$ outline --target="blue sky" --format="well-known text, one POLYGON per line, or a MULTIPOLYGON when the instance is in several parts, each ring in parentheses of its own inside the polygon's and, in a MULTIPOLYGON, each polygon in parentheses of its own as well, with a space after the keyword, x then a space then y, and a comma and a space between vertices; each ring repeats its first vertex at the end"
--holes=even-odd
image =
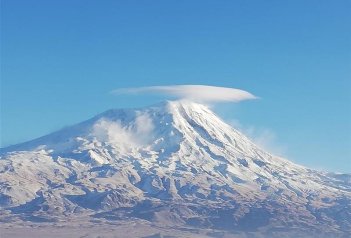
POLYGON ((314 168, 337 171, 351 172, 351 114, 350 110, 351 94, 351 2, 347 0, 330 1, 325 0, 261 1, 98 1, 69 0, 52 1, 2 0, 1 98, 1 147, 35 138, 71 124, 77 123, 105 110, 112 108, 145 106, 157 102, 161 97, 141 96, 116 96, 109 93, 112 89, 158 85, 187 84, 200 84, 239 88, 253 93, 262 99, 233 104, 220 105, 214 109, 229 122, 240 122, 242 128, 262 139, 268 133, 267 142, 272 150, 283 154, 293 161, 314 168))

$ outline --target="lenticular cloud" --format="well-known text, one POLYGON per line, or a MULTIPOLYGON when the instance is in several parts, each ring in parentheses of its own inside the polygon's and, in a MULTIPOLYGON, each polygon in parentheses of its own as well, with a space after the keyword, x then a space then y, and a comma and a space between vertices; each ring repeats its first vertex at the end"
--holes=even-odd
POLYGON ((113 91, 113 93, 118 94, 133 94, 146 93, 167 95, 181 99, 186 99, 194 101, 205 102, 237 102, 245 100, 256 99, 257 97, 250 93, 246 91, 238 89, 233 88, 221 87, 202 85, 171 85, 169 86, 154 86, 148 87, 128 88, 118 89, 113 91))

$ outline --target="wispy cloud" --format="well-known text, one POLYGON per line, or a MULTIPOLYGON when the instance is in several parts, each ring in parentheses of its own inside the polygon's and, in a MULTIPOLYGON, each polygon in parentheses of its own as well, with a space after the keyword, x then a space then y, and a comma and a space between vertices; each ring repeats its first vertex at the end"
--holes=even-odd
POLYGON ((257 97, 250 93, 246 91, 240 89, 224 87, 220 87, 204 85, 170 85, 168 86, 153 86, 147 87, 127 88, 117 89, 111 92, 117 94, 140 94, 144 93, 151 94, 159 94, 177 98, 180 99, 186 99, 199 102, 236 102, 253 99, 257 99, 257 97))
POLYGON ((124 124, 120 121, 114 121, 106 118, 102 118, 95 123, 92 129, 90 136, 97 138, 101 142, 113 144, 113 145, 118 147, 122 151, 127 151, 131 148, 143 147, 148 145, 153 139, 154 124, 150 116, 146 113, 137 113, 135 119, 127 124, 124 124))
POLYGON ((251 139, 255 144, 269 152, 275 155, 286 157, 288 156, 288 150, 287 146, 279 142, 276 134, 272 129, 252 126, 245 125, 241 124, 238 120, 231 120, 227 122, 236 129, 240 131, 251 139))

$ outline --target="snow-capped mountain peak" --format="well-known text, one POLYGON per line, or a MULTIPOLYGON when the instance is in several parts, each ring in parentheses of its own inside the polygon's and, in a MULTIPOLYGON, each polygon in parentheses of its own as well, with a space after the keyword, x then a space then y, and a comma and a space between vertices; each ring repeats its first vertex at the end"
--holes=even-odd
POLYGON ((116 109, 107 111, 79 124, 64 129, 26 143, 1 149, 0 170, 0 204, 4 209, 20 215, 24 219, 29 213, 44 216, 67 216, 68 212, 75 214, 98 214, 129 208, 130 216, 139 217, 139 213, 145 209, 152 213, 157 213, 152 204, 174 207, 175 211, 167 213, 176 216, 178 222, 191 224, 195 218, 197 225, 218 225, 209 214, 215 211, 219 217, 222 210, 230 211, 230 222, 234 227, 243 226, 242 222, 256 212, 264 220, 256 227, 266 227, 283 226, 290 223, 305 229, 308 222, 313 229, 342 234, 351 230, 351 217, 350 210, 343 213, 346 219, 339 219, 336 214, 341 209, 350 207, 351 199, 351 184, 344 177, 312 170, 270 154, 257 146, 241 133, 224 122, 207 107, 196 103, 184 101, 167 101, 153 106, 139 109, 116 109), (178 206, 182 206, 181 213, 178 206))

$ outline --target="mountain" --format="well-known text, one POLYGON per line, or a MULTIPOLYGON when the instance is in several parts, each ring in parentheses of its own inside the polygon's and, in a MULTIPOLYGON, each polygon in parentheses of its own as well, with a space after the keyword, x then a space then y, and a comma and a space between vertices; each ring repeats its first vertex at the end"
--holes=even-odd
MULTIPOLYGON (((351 175, 322 172, 306 168, 266 152, 251 141, 244 135, 224 122, 205 106, 196 103, 180 101, 168 101, 147 108, 110 110, 81 123, 28 142, 0 149, 0 218, 3 223, 38 222, 51 223, 81 219, 102 223, 114 221, 132 222, 137 220, 162 227, 175 227, 180 229, 205 230, 220 232, 228 237, 283 237, 351 237, 351 175)), ((211 233, 203 233, 205 238, 211 233)))

